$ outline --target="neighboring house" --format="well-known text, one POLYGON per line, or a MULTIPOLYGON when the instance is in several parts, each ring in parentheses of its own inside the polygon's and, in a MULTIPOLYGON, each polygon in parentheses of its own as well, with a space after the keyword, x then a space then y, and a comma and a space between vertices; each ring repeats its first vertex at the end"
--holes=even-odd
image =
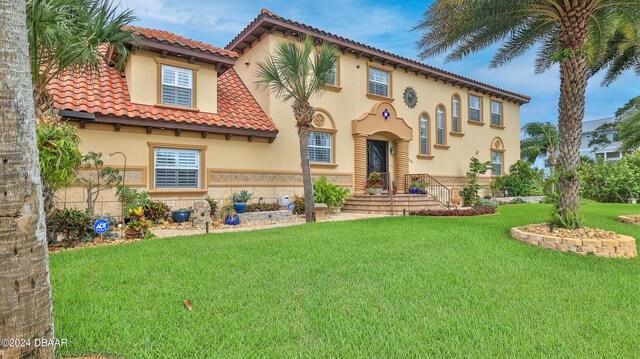
POLYGON ((586 121, 583 122, 583 127, 580 146, 580 155, 594 159, 594 160, 598 158, 609 161, 616 161, 622 158, 624 154, 620 149, 621 143, 617 141, 614 141, 614 131, 609 131, 606 135, 608 139, 612 142, 605 147, 589 146, 589 142, 593 137, 594 131, 604 124, 612 123, 615 121, 615 117, 610 117, 601 119, 586 121))
MULTIPOLYGON (((274 201, 281 195, 302 194, 302 180, 296 127, 290 105, 256 88, 256 67, 285 37, 307 34, 318 40, 333 42, 338 48, 338 62, 322 97, 312 101, 317 111, 309 137, 313 176, 326 175, 329 181, 351 188, 354 193, 362 193, 368 172, 388 172, 403 193, 408 174, 429 174, 449 187, 463 185, 471 156, 493 163, 493 175, 501 174, 520 157, 520 106, 530 101, 529 97, 497 88, 286 19, 263 9, 260 15, 223 49, 188 39, 163 31, 132 27, 141 37, 143 47, 133 49, 123 72, 118 72, 107 66, 96 79, 76 75, 63 77, 51 85, 50 89, 60 113, 78 126, 82 151, 103 152, 106 166, 122 169, 123 157, 108 157, 109 152, 122 151, 127 157, 127 184, 149 192, 153 198, 165 201, 174 207, 191 206, 194 200, 210 196, 217 199, 227 198, 231 192, 246 188, 268 201, 274 201)), ((82 188, 73 187, 58 194, 62 205, 84 205, 82 188)), ((97 212, 118 215, 120 206, 111 192, 99 198, 97 212)))

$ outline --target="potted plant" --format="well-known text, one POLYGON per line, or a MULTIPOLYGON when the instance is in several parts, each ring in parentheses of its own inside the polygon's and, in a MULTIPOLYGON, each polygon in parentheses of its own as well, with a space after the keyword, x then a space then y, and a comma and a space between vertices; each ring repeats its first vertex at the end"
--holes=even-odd
POLYGON ((409 193, 412 194, 417 194, 420 190, 421 185, 421 181, 417 180, 413 180, 410 184, 409 187, 409 193))
POLYGON ((144 211, 142 207, 134 208, 128 210, 130 219, 127 224, 127 227, 124 232, 126 238, 141 238, 147 235, 148 230, 151 226, 152 222, 144 217, 144 211))
POLYGON ((236 212, 239 213, 244 213, 246 209, 246 203, 253 197, 253 193, 250 193, 246 190, 241 190, 240 193, 232 193, 230 199, 236 212))
POLYGON ((173 211, 172 212, 172 220, 177 223, 180 223, 188 221, 190 219, 190 215, 191 211, 190 209, 180 208, 180 209, 173 211))
POLYGON ((426 195, 428 193, 427 189, 427 185, 429 185, 425 182, 421 182, 419 188, 421 194, 426 195))
POLYGON ((368 177, 365 188, 365 192, 369 194, 370 195, 380 195, 382 192, 382 178, 379 172, 371 172, 368 177))
POLYGON ((221 217, 223 220, 224 224, 231 225, 238 225, 240 222, 239 216, 237 214, 234 204, 230 203, 226 204, 220 208, 220 213, 221 217))

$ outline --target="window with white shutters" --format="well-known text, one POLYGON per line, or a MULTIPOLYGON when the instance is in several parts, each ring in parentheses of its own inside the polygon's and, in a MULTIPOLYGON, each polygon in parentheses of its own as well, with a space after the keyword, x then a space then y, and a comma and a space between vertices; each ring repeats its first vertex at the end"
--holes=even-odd
POLYGON ((423 115, 420 118, 420 154, 424 155, 428 155, 429 153, 429 148, 428 150, 429 145, 428 140, 428 121, 427 116, 423 115))
POLYGON ((318 132, 308 132, 308 144, 309 158, 310 162, 325 163, 331 163, 331 153, 332 141, 330 133, 318 132))
POLYGON ((389 95, 389 72, 371 67, 369 69, 369 93, 371 94, 388 97, 389 95))
POLYGON ((155 188, 190 188, 199 189, 200 151, 196 150, 170 149, 156 148, 154 155, 155 188))
POLYGON ((445 139, 445 128, 444 109, 442 106, 438 106, 437 109, 436 113, 437 113, 436 119, 437 127, 437 144, 441 145, 445 145, 446 140, 445 139))
POLYGON ((491 155, 492 175, 494 176, 498 176, 502 175, 502 161, 503 153, 498 151, 492 151, 491 155))
POLYGON ((460 131, 459 105, 460 101, 459 102, 459 98, 457 95, 453 97, 452 104, 452 120, 453 124, 452 128, 453 132, 459 133, 460 131))
POLYGON ((495 101, 491 101, 491 124, 493 125, 502 126, 502 103, 495 101))
POLYGON ((163 105, 167 105, 191 108, 193 107, 193 70, 163 64, 161 67, 162 84, 161 89, 161 102, 163 105))

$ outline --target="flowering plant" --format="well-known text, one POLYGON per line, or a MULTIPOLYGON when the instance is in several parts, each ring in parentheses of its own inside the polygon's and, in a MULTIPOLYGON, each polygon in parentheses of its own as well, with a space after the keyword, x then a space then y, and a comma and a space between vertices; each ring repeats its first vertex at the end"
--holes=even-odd
POLYGON ((378 172, 371 172, 368 177, 365 188, 382 188, 382 177, 380 173, 378 172))

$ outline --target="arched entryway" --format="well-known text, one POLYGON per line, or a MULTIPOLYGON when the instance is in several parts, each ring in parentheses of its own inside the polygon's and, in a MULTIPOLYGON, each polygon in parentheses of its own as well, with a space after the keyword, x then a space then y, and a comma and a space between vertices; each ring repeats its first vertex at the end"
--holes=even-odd
POLYGON ((374 105, 371 111, 363 114, 359 119, 352 121, 352 131, 354 138, 355 161, 354 166, 355 193, 363 193, 368 173, 373 170, 381 172, 387 172, 390 164, 393 163, 392 179, 396 181, 398 189, 402 191, 405 187, 404 178, 408 172, 409 142, 412 138, 412 129, 403 119, 398 117, 395 108, 388 102, 381 102, 374 105), (387 171, 382 170, 386 165, 387 171))

